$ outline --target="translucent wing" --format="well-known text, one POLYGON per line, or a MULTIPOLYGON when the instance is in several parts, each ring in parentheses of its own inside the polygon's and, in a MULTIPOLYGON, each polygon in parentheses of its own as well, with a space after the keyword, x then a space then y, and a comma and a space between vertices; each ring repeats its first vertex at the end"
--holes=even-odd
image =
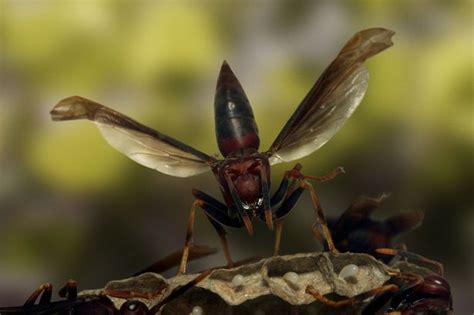
POLYGON ((351 115, 360 103, 367 89, 368 73, 362 62, 368 58, 392 46, 391 38, 395 32, 381 28, 373 28, 356 33, 346 44, 335 59, 324 72, 303 100, 279 134, 269 150, 271 164, 291 161, 308 155, 323 146, 342 126, 351 115))
POLYGON ((217 160, 185 144, 145 126, 122 114, 90 100, 77 96, 73 96, 60 101, 51 112, 52 119, 60 121, 65 120, 88 119, 94 121, 104 137, 110 145, 130 158, 140 164, 166 174, 179 177, 189 177, 207 171, 217 160))

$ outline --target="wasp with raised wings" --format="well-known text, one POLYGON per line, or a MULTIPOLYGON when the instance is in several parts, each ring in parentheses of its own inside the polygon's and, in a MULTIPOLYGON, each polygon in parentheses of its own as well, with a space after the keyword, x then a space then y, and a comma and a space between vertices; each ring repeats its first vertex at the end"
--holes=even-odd
POLYGON ((311 181, 320 182, 328 180, 342 172, 342 168, 337 168, 325 177, 303 176, 300 163, 286 173, 274 194, 270 196, 270 165, 291 161, 307 156, 325 144, 341 127, 359 105, 367 89, 368 73, 363 63, 367 59, 392 46, 391 38, 395 32, 381 28, 373 28, 358 32, 347 42, 335 59, 325 70, 302 101, 267 151, 259 152, 259 141, 258 130, 249 101, 240 83, 226 61, 222 65, 217 83, 214 106, 215 110, 215 128, 218 146, 224 158, 217 159, 177 140, 143 125, 124 115, 90 100, 75 95, 60 101, 51 112, 52 120, 65 120, 88 119, 94 121, 109 144, 138 163, 166 174, 179 177, 188 177, 212 170, 219 184, 225 204, 199 190, 192 190, 195 200, 191 208, 180 272, 185 273, 189 247, 191 243, 196 208, 201 208, 219 235, 228 264, 232 265, 224 227, 245 227, 249 234, 253 233, 252 218, 258 217, 272 230, 275 222, 275 255, 279 250, 282 220, 294 207, 304 190, 310 192, 318 224, 314 228, 316 233, 324 236, 329 250, 336 252, 317 196, 311 181))

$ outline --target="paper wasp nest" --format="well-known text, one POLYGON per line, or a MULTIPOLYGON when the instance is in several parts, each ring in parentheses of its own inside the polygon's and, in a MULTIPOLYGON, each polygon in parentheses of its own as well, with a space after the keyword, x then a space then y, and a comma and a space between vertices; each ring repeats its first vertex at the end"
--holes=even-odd
MULTIPOLYGON (((196 315, 202 310, 203 314, 269 314, 277 312, 281 314, 295 312, 299 314, 311 314, 319 312, 340 314, 342 310, 353 313, 362 308, 358 305, 335 309, 316 300, 309 294, 305 293, 306 286, 311 285, 323 295, 336 298, 351 297, 383 285, 390 277, 388 272, 394 269, 366 254, 354 254, 350 253, 335 255, 325 252, 323 253, 311 253, 272 257, 230 269, 215 269, 204 279, 165 304, 161 310, 161 314, 190 314, 197 306, 196 315)), ((108 282, 104 289, 91 291, 82 291, 82 295, 106 294, 114 303, 118 310, 126 300, 119 297, 121 292, 132 292, 136 299, 145 303, 149 309, 161 302, 175 290, 196 278, 197 274, 183 275, 165 279, 160 274, 146 273, 136 277, 108 282)), ((417 273, 427 273, 426 269, 405 263, 403 269, 409 269, 417 273)))

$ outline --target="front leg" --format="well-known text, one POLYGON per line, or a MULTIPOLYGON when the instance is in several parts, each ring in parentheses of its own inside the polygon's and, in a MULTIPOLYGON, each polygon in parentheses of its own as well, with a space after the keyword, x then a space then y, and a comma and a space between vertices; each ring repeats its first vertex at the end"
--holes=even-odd
POLYGON ((318 197, 314 188, 308 181, 302 180, 301 185, 302 188, 307 189, 310 193, 312 203, 315 210, 316 218, 317 221, 322 230, 327 243, 328 249, 334 253, 338 253, 333 241, 329 228, 328 228, 326 219, 318 197))
POLYGON ((281 203, 284 198, 288 197, 290 193, 294 190, 294 178, 289 175, 293 174, 295 171, 299 171, 303 167, 298 162, 292 170, 286 171, 278 188, 273 195, 270 200, 272 206, 279 205, 277 204, 281 203), (292 179, 293 180, 290 187, 290 179, 292 179))
POLYGON ((261 160, 258 168, 260 175, 261 187, 263 202, 265 222, 269 230, 273 230, 273 217, 272 206, 270 198, 270 188, 268 176, 269 172, 268 173, 269 166, 268 162, 264 164, 261 160))
POLYGON ((274 252, 274 256, 279 254, 281 239, 282 228, 283 224, 283 219, 294 207, 301 196, 304 189, 300 187, 292 192, 282 203, 279 208, 275 211, 276 223, 275 233, 274 252))
POLYGON ((238 193, 229 173, 224 173, 224 177, 228 186, 232 199, 237 210, 240 216, 243 221, 247 231, 249 235, 253 235, 253 228, 252 223, 246 211, 243 207, 243 204, 238 193))
POLYGON ((299 179, 301 183, 301 187, 309 191, 310 193, 312 203, 315 210, 316 218, 318 223, 321 228, 327 243, 329 250, 334 253, 338 253, 333 241, 332 237, 325 218, 324 213, 314 187, 309 181, 314 181, 317 183, 321 183, 333 179, 339 175, 339 174, 344 173, 344 169, 342 167, 338 167, 325 176, 318 177, 312 176, 306 176, 297 171, 294 172, 290 175, 299 179))
MULTIPOLYGON (((315 210, 316 218, 318 224, 321 228, 329 248, 331 252, 337 253, 337 250, 334 245, 319 199, 313 186, 309 181, 324 182, 334 178, 345 171, 340 167, 334 170, 327 175, 322 177, 306 176, 300 172, 302 166, 298 163, 294 168, 286 172, 282 181, 279 187, 272 198, 272 203, 276 204, 282 201, 280 208, 275 212, 276 218, 282 218, 288 214, 293 209, 303 190, 307 189, 310 193, 313 206, 315 210)), ((276 240, 275 249, 275 253, 277 253, 279 249, 279 245, 280 235, 276 235, 276 240)), ((281 228, 279 228, 279 233, 281 233, 281 228)), ((318 230, 313 229, 313 232, 318 230)))
POLYGON ((189 249, 192 242, 193 230, 195 215, 195 211, 198 206, 205 211, 206 216, 218 234, 222 244, 225 256, 227 260, 228 266, 232 266, 233 264, 230 253, 225 231, 222 225, 239 228, 243 226, 238 218, 232 218, 227 215, 228 211, 226 206, 212 197, 201 191, 194 189, 192 193, 196 199, 195 200, 192 205, 189 217, 185 242, 182 255, 181 262, 178 274, 185 274, 189 253, 189 249))

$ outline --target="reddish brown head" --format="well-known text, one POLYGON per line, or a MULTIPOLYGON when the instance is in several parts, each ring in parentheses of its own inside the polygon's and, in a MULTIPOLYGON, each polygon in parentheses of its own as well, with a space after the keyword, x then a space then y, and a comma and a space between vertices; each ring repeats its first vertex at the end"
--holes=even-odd
POLYGON ((264 155, 252 149, 246 149, 238 154, 234 153, 229 155, 216 172, 219 181, 222 185, 222 192, 229 208, 234 210, 239 217, 243 220, 249 234, 252 234, 252 227, 249 219, 256 216, 261 217, 263 208, 262 175, 263 174, 267 183, 269 183, 269 170, 268 161, 264 155))
POLYGON ((234 183, 241 199, 244 203, 248 205, 256 203, 261 194, 260 187, 261 187, 260 180, 260 176, 249 173, 241 175, 237 177, 234 183))

